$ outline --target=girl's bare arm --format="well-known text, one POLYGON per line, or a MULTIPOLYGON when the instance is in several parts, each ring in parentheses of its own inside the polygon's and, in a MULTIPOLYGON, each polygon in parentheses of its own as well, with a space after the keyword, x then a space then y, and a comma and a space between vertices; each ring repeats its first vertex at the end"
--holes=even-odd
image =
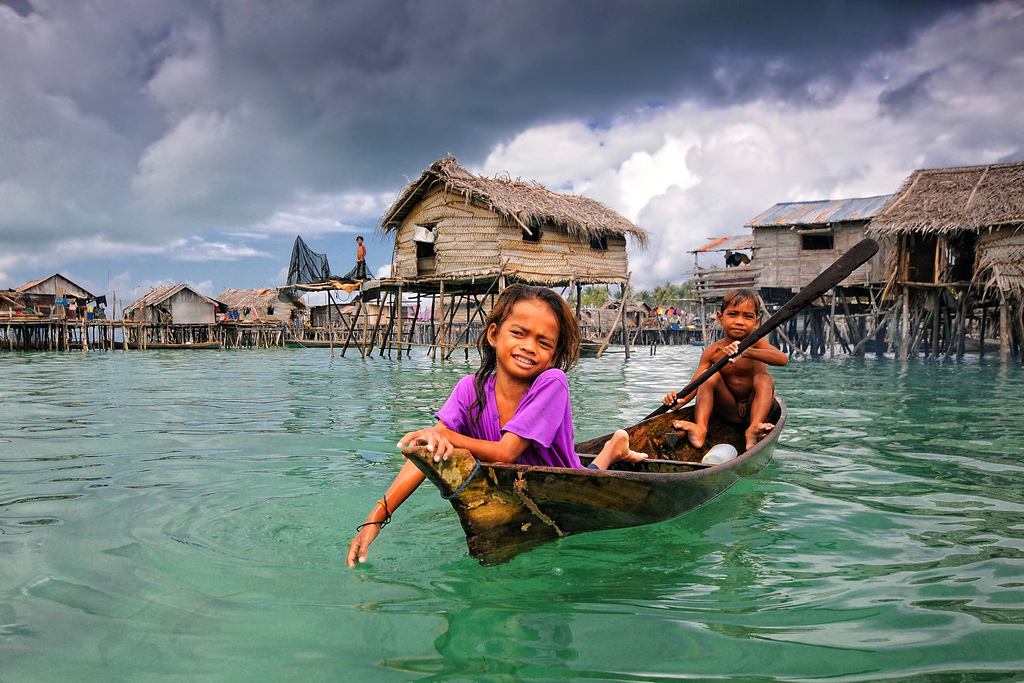
POLYGON ((357 562, 366 562, 368 550, 370 545, 380 533, 382 527, 399 506, 415 491, 425 478, 421 471, 411 462, 406 462, 380 501, 376 504, 367 517, 364 524, 350 544, 347 559, 348 567, 354 567, 357 562))

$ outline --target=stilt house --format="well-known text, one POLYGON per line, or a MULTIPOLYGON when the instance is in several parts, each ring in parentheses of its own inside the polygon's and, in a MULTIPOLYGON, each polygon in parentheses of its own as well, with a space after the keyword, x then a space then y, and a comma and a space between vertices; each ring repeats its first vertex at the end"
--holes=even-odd
POLYGON ((27 307, 31 307, 37 313, 43 316, 63 316, 67 314, 71 317, 77 317, 77 310, 81 309, 84 315, 85 306, 87 302, 96 300, 97 296, 58 273, 48 277, 29 282, 17 288, 16 292, 23 295, 27 307))
POLYGON ((395 236, 392 277, 407 279, 438 278, 467 280, 501 274, 510 279, 550 286, 587 283, 626 283, 628 271, 627 234, 642 245, 647 242, 646 232, 600 202, 585 197, 553 193, 538 184, 473 175, 450 157, 434 163, 401 194, 380 220, 381 230, 395 236))
POLYGON ((958 355, 962 354, 971 335, 983 354, 986 336, 996 335, 1004 361, 1010 352, 1019 354, 1024 335, 1020 306, 1024 293, 1024 162, 989 165, 921 170, 915 171, 871 222, 870 232, 893 243, 887 276, 900 308, 897 324, 901 326, 902 356, 915 355, 925 343, 934 352, 955 348, 958 355), (988 317, 998 311, 998 323, 988 317))
MULTIPOLYGON (((801 289, 858 242, 865 238, 868 223, 882 208, 891 195, 864 198, 778 203, 746 224, 753 231, 754 253, 751 264, 757 269, 756 285, 766 301, 784 301, 801 289)), ((886 277, 884 249, 844 280, 843 287, 865 286, 884 282, 886 277)))
POLYGON ((226 289, 216 297, 216 301, 227 307, 227 313, 230 318, 245 321, 271 321, 286 322, 292 324, 306 312, 307 308, 301 299, 283 301, 279 296, 279 290, 275 288, 264 288, 260 289, 226 289))
POLYGON ((757 283, 758 266, 752 263, 751 255, 754 239, 751 235, 740 235, 714 239, 702 247, 691 252, 694 256, 694 270, 690 272, 694 276, 691 281, 698 298, 705 301, 718 301, 730 290, 738 288, 754 288, 757 283), (722 254, 725 262, 702 266, 699 257, 717 253, 722 254))
POLYGON ((216 320, 217 302, 205 296, 186 284, 157 287, 125 308, 125 318, 133 322, 159 323, 169 325, 191 325, 214 324, 216 320))

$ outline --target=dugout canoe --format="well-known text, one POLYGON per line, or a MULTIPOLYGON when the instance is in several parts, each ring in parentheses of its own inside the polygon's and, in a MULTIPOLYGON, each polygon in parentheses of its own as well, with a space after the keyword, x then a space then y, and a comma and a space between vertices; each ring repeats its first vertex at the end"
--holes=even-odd
MULTIPOLYGON (((638 526, 668 520, 696 508, 718 496, 743 477, 755 474, 768 464, 787 418, 785 402, 777 398, 768 418, 776 427, 754 447, 744 452, 743 427, 712 416, 705 446, 697 450, 671 424, 678 419, 693 419, 693 406, 654 417, 627 428, 632 449, 649 453, 650 459, 639 463, 618 463, 612 470, 573 469, 479 462, 465 449, 457 449, 449 460, 436 464, 424 447, 410 447, 403 451, 452 504, 465 531, 470 554, 486 565, 502 563, 538 544, 581 532, 638 526), (721 465, 702 465, 699 460, 714 444, 729 443, 742 452, 735 459, 721 465)), ((575 444, 584 464, 589 463, 612 434, 575 444)))

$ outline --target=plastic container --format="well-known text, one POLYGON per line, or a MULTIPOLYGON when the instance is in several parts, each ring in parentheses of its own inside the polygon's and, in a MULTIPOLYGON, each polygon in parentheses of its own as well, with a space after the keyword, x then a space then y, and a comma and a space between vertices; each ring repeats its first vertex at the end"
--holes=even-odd
POLYGON ((715 465, 725 463, 737 457, 738 453, 735 447, 726 443, 714 445, 703 457, 701 463, 715 465))

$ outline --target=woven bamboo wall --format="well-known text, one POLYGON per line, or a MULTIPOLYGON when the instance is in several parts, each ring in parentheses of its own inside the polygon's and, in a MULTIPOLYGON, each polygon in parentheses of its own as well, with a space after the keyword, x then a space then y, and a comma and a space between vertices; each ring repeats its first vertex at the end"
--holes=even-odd
POLYGON ((1015 290, 1018 294, 1024 292, 1024 229, 1001 227, 990 232, 983 229, 979 235, 977 249, 977 262, 976 275, 980 283, 989 288, 996 288, 1004 292, 1015 290))
POLYGON ((425 274, 417 270, 417 249, 413 234, 415 225, 435 225, 435 276, 445 276, 472 273, 496 272, 505 261, 507 274, 521 273, 534 280, 555 282, 569 275, 584 280, 588 277, 612 276, 625 279, 628 268, 625 237, 608 237, 608 250, 593 250, 588 242, 584 243, 572 239, 561 229, 546 225, 541 228, 541 242, 535 243, 523 241, 521 228, 484 207, 467 203, 463 197, 438 188, 428 192, 410 212, 396 232, 394 274, 399 277, 410 278, 425 274))
MULTIPOLYGON (((835 226, 834 231, 833 249, 819 250, 802 250, 801 245, 801 235, 787 226, 777 227, 754 227, 754 263, 761 267, 757 282, 759 287, 782 287, 797 290, 805 286, 843 254, 865 237, 864 224, 859 223, 854 226, 835 226)), ((884 249, 880 249, 868 262, 855 270, 842 284, 848 286, 881 283, 886 280, 884 249)))

